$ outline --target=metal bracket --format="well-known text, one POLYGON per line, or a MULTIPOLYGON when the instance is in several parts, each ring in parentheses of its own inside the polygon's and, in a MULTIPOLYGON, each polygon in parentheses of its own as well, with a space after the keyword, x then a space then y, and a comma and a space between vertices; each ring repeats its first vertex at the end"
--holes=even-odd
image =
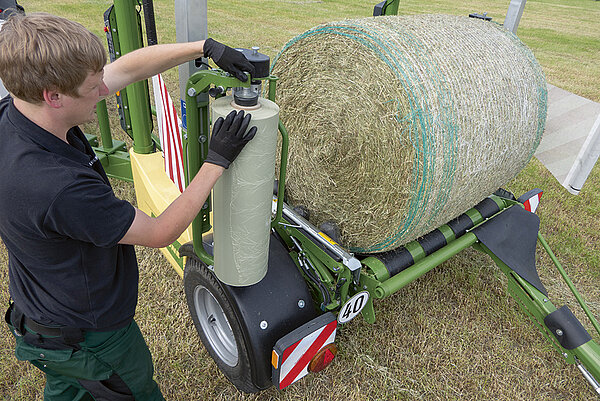
POLYGON ((283 203, 283 216, 289 221, 303 229, 306 233, 329 251, 340 258, 342 260, 342 264, 350 270, 352 274, 353 281, 356 285, 359 283, 360 273, 362 266, 361 262, 351 254, 346 251, 338 244, 334 241, 328 238, 309 222, 291 209, 287 204, 283 203))

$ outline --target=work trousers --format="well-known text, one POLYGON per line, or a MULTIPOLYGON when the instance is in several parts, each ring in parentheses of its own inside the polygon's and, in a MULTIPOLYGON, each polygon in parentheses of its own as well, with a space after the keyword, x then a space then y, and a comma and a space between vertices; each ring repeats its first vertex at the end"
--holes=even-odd
POLYGON ((44 401, 77 401, 81 400, 112 401, 147 401, 164 400, 157 383, 153 379, 153 366, 150 352, 136 322, 132 321, 129 325, 116 331, 98 332, 84 332, 84 340, 72 346, 65 345, 64 349, 49 349, 43 347, 44 342, 52 344, 52 348, 61 348, 55 346, 60 339, 40 335, 25 327, 26 333, 20 333, 13 325, 8 323, 16 341, 15 356, 22 361, 28 361, 45 373, 47 378, 44 394, 44 401), (31 341, 32 335, 40 341, 31 341))

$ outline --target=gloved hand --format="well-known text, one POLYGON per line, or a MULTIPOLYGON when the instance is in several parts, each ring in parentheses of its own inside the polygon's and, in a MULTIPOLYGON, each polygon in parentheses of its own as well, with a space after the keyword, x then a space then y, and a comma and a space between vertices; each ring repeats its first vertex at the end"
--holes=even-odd
POLYGON ((244 82, 248 79, 244 71, 249 72, 251 76, 254 75, 255 71, 254 67, 242 53, 210 38, 205 40, 203 50, 205 57, 209 57, 223 70, 233 75, 239 80, 244 82))
POLYGON ((244 111, 231 111, 225 118, 219 117, 214 124, 208 152, 205 162, 215 164, 223 167, 227 169, 231 163, 235 160, 243 148, 256 134, 257 128, 253 127, 246 132, 251 119, 251 114, 244 115, 244 111))

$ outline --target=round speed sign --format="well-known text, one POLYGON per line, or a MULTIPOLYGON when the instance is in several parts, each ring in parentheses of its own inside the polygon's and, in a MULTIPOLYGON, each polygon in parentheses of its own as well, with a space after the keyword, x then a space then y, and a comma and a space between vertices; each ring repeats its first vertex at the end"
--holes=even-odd
POLYGON ((347 322, 351 320, 359 314, 366 305, 369 298, 369 292, 363 291, 356 294, 349 299, 342 307, 339 314, 337 319, 338 323, 342 324, 347 322))

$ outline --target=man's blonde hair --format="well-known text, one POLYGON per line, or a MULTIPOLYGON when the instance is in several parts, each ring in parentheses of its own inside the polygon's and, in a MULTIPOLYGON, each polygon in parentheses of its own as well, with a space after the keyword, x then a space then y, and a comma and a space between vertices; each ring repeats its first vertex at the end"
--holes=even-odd
POLYGON ((31 103, 39 103, 44 100, 43 90, 54 90, 73 97, 79 97, 78 89, 90 73, 99 73, 106 63, 106 52, 98 37, 79 24, 64 18, 44 13, 33 13, 26 16, 18 14, 9 17, 0 30, 0 78, 8 91, 15 97, 31 103))

